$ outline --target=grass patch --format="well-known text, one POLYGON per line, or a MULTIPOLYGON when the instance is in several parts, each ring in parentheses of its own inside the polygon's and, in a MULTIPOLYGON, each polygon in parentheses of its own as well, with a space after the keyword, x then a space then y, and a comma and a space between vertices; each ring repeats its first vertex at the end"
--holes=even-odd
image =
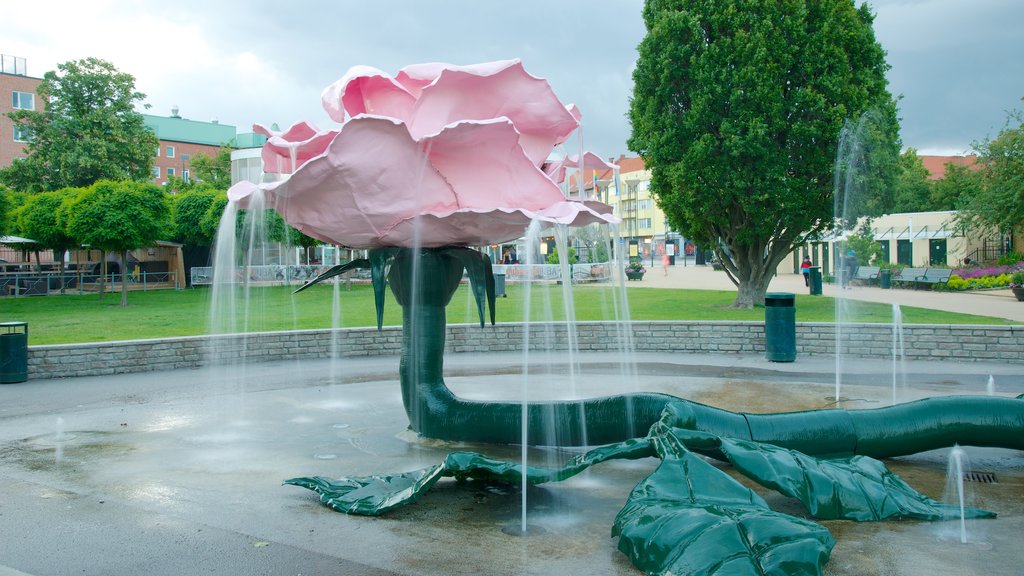
MULTIPOLYGON (((108 293, 102 301, 96 294, 3 299, 1 321, 28 321, 31 344, 36 345, 202 335, 210 332, 210 290, 204 287, 177 291, 165 290, 130 293, 126 309, 119 306, 120 295, 108 293)), ((632 320, 718 320, 763 321, 765 309, 741 310, 729 308, 735 297, 734 291, 628 288, 629 314, 632 320)), ((263 331, 329 328, 332 324, 333 286, 316 286, 295 296, 290 287, 252 288, 246 331, 263 331)), ((572 287, 577 321, 621 319, 621 305, 616 290, 608 286, 585 285, 572 287)), ((339 289, 340 324, 345 327, 376 326, 372 287, 367 285, 353 285, 350 290, 339 289)), ((1003 319, 902 306, 903 321, 908 324, 1015 324, 1003 319)), ((531 320, 563 320, 566 314, 561 285, 534 286, 529 308, 531 320)), ((797 294, 795 306, 797 322, 834 322, 835 309, 833 298, 797 294)), ((526 307, 523 286, 510 285, 507 298, 497 298, 497 321, 501 322, 523 321, 526 307)), ((478 322, 475 304, 466 285, 457 290, 447 311, 449 323, 478 322)), ((848 321, 887 323, 892 321, 892 305, 857 301, 848 321)), ((402 312, 389 290, 385 307, 384 325, 400 325, 402 312)))

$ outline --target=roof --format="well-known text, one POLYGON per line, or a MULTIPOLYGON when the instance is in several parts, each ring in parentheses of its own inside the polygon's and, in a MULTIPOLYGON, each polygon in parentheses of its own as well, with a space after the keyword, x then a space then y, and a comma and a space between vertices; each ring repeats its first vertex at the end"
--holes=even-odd
MULTIPOLYGON (((642 158, 638 157, 630 157, 620 154, 619 159, 609 158, 608 161, 619 166, 619 171, 620 175, 644 170, 646 169, 642 158)), ((613 177, 613 171, 610 170, 598 171, 598 180, 611 180, 613 177)))
POLYGON ((179 117, 164 117, 142 114, 146 126, 155 132, 159 140, 217 146, 221 146, 232 142, 236 136, 236 128, 230 125, 190 120, 179 117))
POLYGON ((977 155, 957 156, 929 156, 921 155, 920 158, 924 166, 929 173, 928 180, 940 180, 944 178, 947 164, 952 164, 960 166, 966 166, 975 170, 981 168, 977 163, 977 155))

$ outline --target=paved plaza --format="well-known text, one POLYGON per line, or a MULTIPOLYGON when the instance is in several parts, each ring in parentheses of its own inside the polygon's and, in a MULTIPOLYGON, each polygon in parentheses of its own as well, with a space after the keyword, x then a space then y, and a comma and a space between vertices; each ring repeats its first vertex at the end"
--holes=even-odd
MULTIPOLYGON (((0 576, 85 574, 106 575, 238 574, 242 575, 391 574, 413 575, 638 574, 609 535, 613 520, 634 485, 654 469, 655 459, 607 462, 565 482, 528 489, 528 523, 539 530, 527 536, 510 536, 502 529, 519 525, 520 489, 443 481, 416 503, 378 518, 345 516, 323 507, 312 492, 280 483, 288 477, 311 475, 334 477, 406 471, 439 463, 452 450, 474 450, 511 461, 519 457, 518 447, 470 445, 422 440, 409 433, 396 380, 397 357, 268 363, 233 369, 218 368, 30 382, 0 386, 0 576)), ((969 544, 954 544, 952 524, 894 520, 880 523, 824 522, 838 540, 826 573, 851 576, 1016 573, 1024 562, 1019 536, 1024 530, 1024 459, 1018 451, 970 449, 974 468, 995 474, 996 483, 972 484, 978 505, 996 511, 998 519, 972 523, 969 544)), ((624 378, 619 360, 606 354, 581 356, 581 371, 571 377, 563 356, 549 358, 531 353, 534 397, 554 395, 551 390, 575 386, 578 396, 602 395, 642 387, 736 410, 756 412, 821 408, 834 405, 834 368, 827 359, 802 357, 791 363, 771 363, 757 356, 639 355, 634 380, 624 378)), ((985 393, 990 374, 998 396, 1024 393, 1024 377, 1017 365, 909 363, 907 384, 899 389, 900 401, 946 394, 985 393)), ((519 354, 452 354, 446 361, 447 381, 455 392, 470 399, 521 398, 523 386, 519 354)), ((841 407, 876 408, 889 404, 891 375, 875 363, 857 367, 843 384, 841 407)), ((921 492, 941 499, 945 478, 946 450, 888 461, 890 466, 921 492)), ((797 502, 761 491, 776 510, 803 515, 797 502)), ((534 463, 560 462, 572 454, 532 449, 534 463)))

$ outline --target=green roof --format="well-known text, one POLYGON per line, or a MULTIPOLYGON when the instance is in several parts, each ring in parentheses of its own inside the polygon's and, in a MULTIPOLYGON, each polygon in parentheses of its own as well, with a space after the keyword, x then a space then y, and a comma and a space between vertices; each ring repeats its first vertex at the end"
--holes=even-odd
POLYGON ((236 139, 236 130, 234 126, 210 122, 195 121, 177 117, 163 117, 143 114, 145 125, 156 133, 160 140, 219 146, 231 143, 236 139))
POLYGON ((267 139, 266 135, 250 132, 248 133, 242 133, 237 135, 235 141, 235 146, 237 149, 258 148, 262 147, 266 143, 267 139))

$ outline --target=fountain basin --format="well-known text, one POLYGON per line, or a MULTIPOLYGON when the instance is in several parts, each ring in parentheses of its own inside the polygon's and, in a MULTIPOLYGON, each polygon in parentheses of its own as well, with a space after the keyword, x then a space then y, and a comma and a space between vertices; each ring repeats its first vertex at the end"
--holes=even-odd
MULTIPOLYGON (((502 529, 519 518, 519 489, 443 482, 416 504, 377 519, 340 515, 323 507, 310 491, 279 485, 287 477, 309 474, 340 476, 415 469, 436 463, 455 448, 480 451, 499 458, 518 459, 518 447, 457 444, 425 440, 404 432, 408 424, 395 380, 396 357, 266 363, 228 371, 209 368, 56 381, 33 381, 6 389, 0 421, 0 498, 4 503, 0 543, 0 565, 32 574, 57 573, 75 567, 90 573, 123 574, 235 573, 470 574, 547 574, 576 572, 581 565, 594 574, 638 574, 609 536, 610 524, 633 486, 651 471, 657 461, 608 462, 566 482, 529 488, 529 524, 543 530, 539 537, 507 536, 502 529), (64 421, 63 459, 56 464, 52 443, 34 440, 53 437, 58 414, 64 421)), ((999 513, 979 545, 955 546, 941 540, 935 523, 886 521, 880 523, 822 522, 838 539, 826 573, 847 575, 932 574, 955 567, 965 573, 1013 573, 1024 560, 1016 535, 1024 528, 1024 461, 1016 451, 969 449, 975 470, 993 471, 998 483, 975 486, 980 505, 999 513)), ((757 355, 640 354, 637 369, 642 390, 670 393, 728 409, 756 412, 821 408, 832 402, 831 360, 806 358, 782 366, 757 355)), ((1004 364, 909 364, 908 393, 913 397, 984 392, 987 376, 994 373, 1001 396, 1024 393, 1024 380, 1004 364)), ((515 399, 521 384, 517 354, 448 354, 445 379, 455 393, 471 399, 515 399)), ((945 481, 947 450, 886 461, 891 468, 921 492, 940 499, 945 481)), ((619 365, 608 354, 583 354, 578 394, 590 396, 625 391, 619 365)), ((889 378, 864 369, 844 383, 844 408, 885 406, 890 400, 889 378)), ((533 375, 565 385, 569 377, 558 355, 531 354, 533 375)), ((774 509, 799 514, 799 503, 762 491, 774 509)), ((577 453, 535 448, 529 458, 539 463, 577 453)), ((554 399, 554 386, 542 386, 534 399, 554 399)))

